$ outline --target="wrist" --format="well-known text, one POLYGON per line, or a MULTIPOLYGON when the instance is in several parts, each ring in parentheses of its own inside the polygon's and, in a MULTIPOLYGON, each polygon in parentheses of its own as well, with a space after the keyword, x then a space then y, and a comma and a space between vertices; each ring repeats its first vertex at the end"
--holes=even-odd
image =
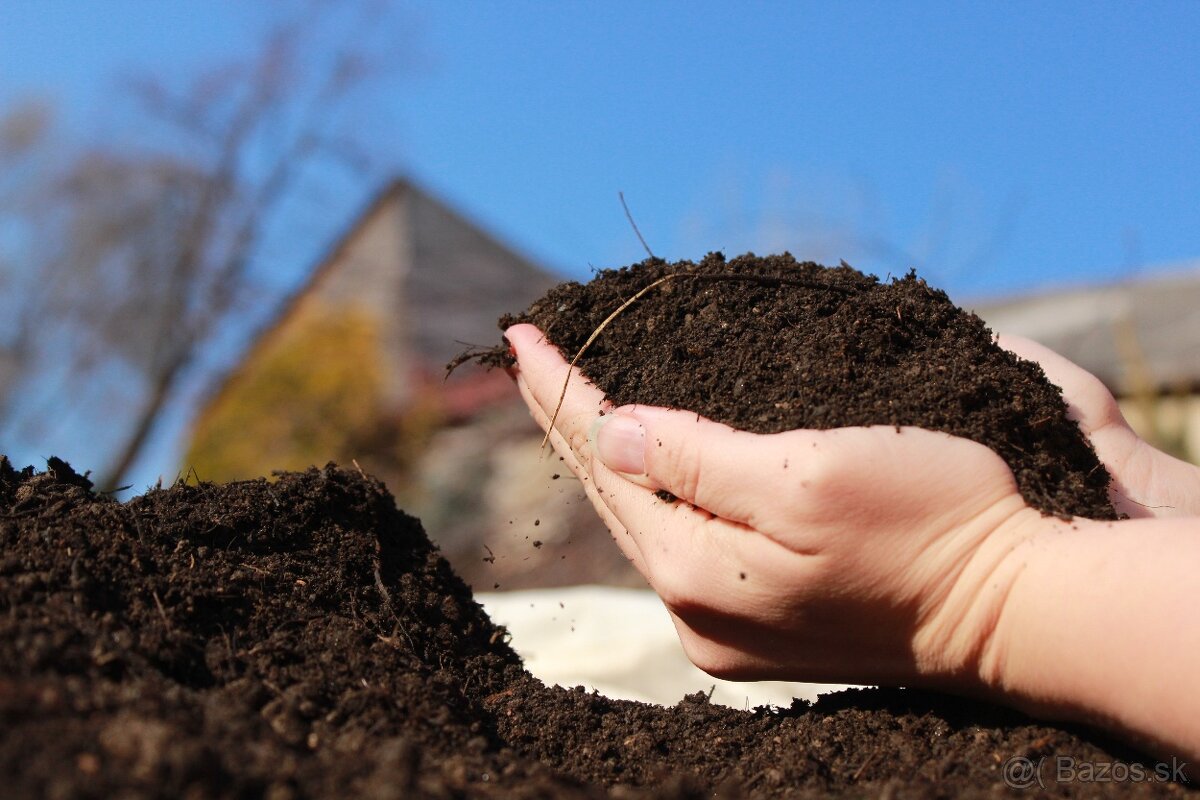
POLYGON ((1029 635, 1029 614, 1036 614, 1040 604, 1047 601, 1047 590, 1042 577, 1054 573, 1056 559, 1070 561, 1071 537, 1064 537, 1064 533, 1078 533, 1080 520, 1064 520, 1044 516, 1031 509, 1038 519, 1028 518, 1020 520, 1025 533, 1006 556, 1004 562, 997 571, 1004 580, 997 582, 1003 596, 997 601, 987 629, 981 641, 978 659, 974 666, 980 692, 990 699, 1025 708, 1021 700, 1029 682, 1025 673, 1026 661, 1013 655, 1021 650, 1022 638, 1029 635))
POLYGON ((1029 539, 1019 555, 1019 569, 980 661, 980 685, 985 696, 1038 717, 1097 725, 1161 755, 1200 755, 1200 728, 1194 722, 1200 712, 1194 690, 1196 674, 1200 674, 1200 633, 1190 613, 1200 600, 1193 567, 1200 562, 1200 538, 1194 520, 1135 520, 1116 522, 1050 519, 1044 532, 1029 539))
POLYGON ((913 644, 921 683, 976 696, 992 696, 1005 681, 1003 658, 996 655, 1005 651, 1007 631, 1001 625, 1018 584, 1031 558, 1040 557, 1035 543, 1050 531, 1055 520, 1029 507, 1017 496, 978 519, 963 538, 974 550, 936 602, 937 610, 920 628, 913 644))

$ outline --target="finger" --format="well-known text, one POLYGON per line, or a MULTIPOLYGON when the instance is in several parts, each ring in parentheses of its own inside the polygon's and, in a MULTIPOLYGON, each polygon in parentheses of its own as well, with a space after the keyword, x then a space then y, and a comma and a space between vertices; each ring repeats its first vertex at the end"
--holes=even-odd
MULTIPOLYGON (((684 610, 706 609, 715 603, 725 610, 752 609, 757 616, 787 622, 787 613, 779 604, 777 587, 808 575, 816 566, 793 563, 797 554, 754 530, 716 516, 695 505, 662 498, 652 490, 632 482, 589 454, 582 462, 568 449, 557 431, 553 431, 550 439, 564 454, 564 460, 580 478, 588 496, 612 532, 618 545, 670 608, 684 610)), ((548 421, 537 405, 535 415, 543 426, 548 421)))
POLYGON ((578 370, 569 366, 558 349, 548 342, 537 328, 531 325, 521 324, 508 329, 504 334, 516 353, 519 373, 524 379, 528 391, 525 395, 529 404, 540 408, 547 421, 553 420, 553 425, 577 457, 582 456, 588 447, 588 429, 601 413, 610 407, 601 391, 582 376, 578 370))
MULTIPOLYGON (((536 421, 543 430, 550 430, 550 441, 577 477, 623 553, 653 585, 651 572, 639 542, 634 539, 625 521, 613 511, 604 490, 597 482, 596 465, 588 439, 588 431, 600 417, 600 412, 610 408, 601 392, 569 366, 559 351, 547 341, 535 326, 517 325, 508 329, 505 335, 516 352, 518 361, 518 386, 536 421), (562 391, 569 374, 573 378, 562 391)), ((650 495, 625 500, 627 509, 639 504, 650 505, 662 502, 650 495)), ((613 479, 613 472, 604 469, 604 477, 613 479)), ((622 483, 614 478, 612 485, 622 483)), ((638 525, 651 524, 639 520, 638 525)))
MULTIPOLYGON (((534 326, 522 325, 512 327, 505 333, 518 356, 518 386, 539 425, 545 430, 558 407, 551 441, 582 484, 624 553, 668 602, 683 606, 741 589, 742 574, 761 574, 776 567, 787 549, 739 523, 755 521, 759 508, 768 508, 779 496, 768 492, 746 499, 746 513, 733 505, 716 502, 719 486, 709 498, 707 481, 699 493, 684 489, 686 481, 658 480, 658 474, 651 476, 655 485, 640 485, 608 468, 595 454, 588 440, 588 432, 603 410, 611 410, 599 389, 575 375, 563 395, 562 386, 570 367, 534 326), (670 503, 654 495, 653 489, 663 487, 692 503, 670 503)), ((765 459, 776 459, 785 472, 788 468, 781 441, 764 450, 752 441, 776 438, 738 432, 688 413, 649 409, 720 434, 711 443, 717 462, 734 450, 745 464, 756 466, 765 459), (736 448, 722 439, 733 436, 739 440, 736 448)), ((807 432, 795 432, 795 442, 806 441, 807 432)), ((657 455, 647 463, 659 464, 662 458, 657 455)), ((664 444, 656 441, 649 450, 664 444)))
POLYGON ((763 623, 757 619, 710 615, 690 615, 686 618, 672 613, 671 618, 685 653, 695 666, 714 677, 734 681, 780 680, 817 683, 898 683, 913 672, 898 665, 880 663, 878 644, 850 643, 849 656, 844 655, 846 643, 831 639, 829 626, 797 624, 784 629, 773 623, 763 623))
POLYGON ((557 406, 568 371, 568 366, 561 354, 535 326, 522 324, 510 327, 505 333, 519 360, 515 376, 520 393, 536 422, 543 431, 549 431, 548 440, 567 466, 579 480, 590 500, 623 553, 645 575, 645 570, 639 550, 629 541, 628 533, 620 522, 604 504, 596 490, 588 466, 580 461, 586 437, 581 441, 578 435, 571 439, 571 427, 585 429, 599 416, 599 410, 606 407, 602 393, 579 375, 568 385, 561 409, 557 406), (559 413, 555 423, 563 426, 550 431, 550 423, 556 409, 559 413))
MULTIPOLYGON (((1190 505, 1170 492, 1153 500, 1143 489, 1128 484, 1127 475, 1163 475, 1163 462, 1155 457, 1158 452, 1147 446, 1128 424, 1113 396, 1099 379, 1048 348, 1027 339, 1005 335, 997 337, 999 344, 1020 356, 1038 362, 1050 380, 1062 388, 1071 418, 1077 422, 1111 476, 1110 499, 1116 510, 1133 518, 1173 515, 1174 509, 1186 509, 1190 505)), ((1167 469, 1173 471, 1176 467, 1172 464, 1167 469)))
MULTIPOLYGON (((564 393, 562 387, 570 368, 560 352, 546 341, 534 326, 521 325, 510 328, 505 334, 518 355, 518 386, 537 423, 546 431, 554 417, 550 439, 568 467, 572 469, 624 553, 655 588, 666 585, 668 595, 683 598, 684 591, 675 591, 679 574, 691 574, 691 564, 717 564, 727 559, 732 551, 727 544, 719 545, 711 535, 692 535, 709 521, 711 516, 699 510, 666 502, 645 487, 631 483, 596 460, 587 435, 603 410, 610 409, 601 392, 576 373, 564 393)), ((719 573, 727 577, 743 571, 730 566, 719 573)), ((711 586, 715 581, 707 579, 696 581, 695 586, 711 586)))
POLYGON ((726 520, 761 531, 764 520, 773 517, 781 499, 802 496, 814 469, 824 460, 821 448, 830 444, 833 433, 801 430, 769 435, 746 433, 688 412, 644 406, 630 406, 615 410, 603 420, 596 435, 597 452, 606 465, 633 482, 651 489, 663 489, 681 499, 726 520), (632 442, 641 442, 640 456, 634 454, 632 442))
MULTIPOLYGON (((556 429, 550 435, 550 442, 579 480, 586 493, 622 551, 671 608, 697 609, 718 600, 725 608, 755 608, 760 616, 770 617, 778 610, 782 622, 787 616, 778 606, 776 586, 795 577, 795 573, 782 574, 787 557, 794 554, 755 532, 712 516, 701 508, 657 497, 652 490, 631 482, 588 453, 583 461, 568 445, 556 429)), ((550 419, 533 398, 524 374, 518 376, 517 385, 530 404, 534 418, 544 430, 550 419)))
POLYGON ((801 431, 765 436, 741 432, 689 412, 638 406, 624 408, 619 420, 600 413, 612 410, 600 390, 570 368, 560 352, 532 325, 515 325, 504 333, 516 352, 523 394, 545 430, 550 418, 578 464, 577 475, 595 473, 589 434, 599 420, 598 438, 643 441, 644 465, 627 463, 615 465, 627 480, 653 490, 663 489, 724 519, 755 528, 764 508, 769 509, 785 493, 804 486, 805 463, 792 450, 804 454, 828 433, 801 431), (643 430, 629 430, 652 420, 655 434, 647 441, 643 430), (564 395, 563 385, 571 377, 564 395))
POLYGON ((746 620, 730 618, 720 619, 712 626, 700 626, 692 619, 685 619, 668 609, 682 647, 689 660, 699 669, 716 678, 735 681, 781 679, 796 680, 795 669, 791 664, 783 665, 777 648, 780 636, 778 630, 762 632, 755 626, 746 626, 746 620), (746 627, 753 627, 756 640, 747 647, 743 640, 746 627), (764 647, 776 650, 764 656, 754 651, 764 647))
POLYGON ((801 553, 760 532, 710 514, 704 509, 685 502, 662 499, 646 488, 633 483, 596 461, 593 467, 594 487, 602 502, 621 523, 640 555, 646 578, 671 610, 680 613, 719 609, 724 613, 740 612, 784 624, 789 621, 787 609, 779 603, 780 587, 787 586, 793 594, 798 588, 793 584, 810 582, 823 562, 823 557, 801 553))

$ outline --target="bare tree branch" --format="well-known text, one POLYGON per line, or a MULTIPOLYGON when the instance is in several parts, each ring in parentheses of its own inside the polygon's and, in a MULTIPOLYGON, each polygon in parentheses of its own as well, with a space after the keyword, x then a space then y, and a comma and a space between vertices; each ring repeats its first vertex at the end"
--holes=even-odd
POLYGON ((155 371, 149 393, 129 437, 98 484, 110 487, 118 485, 139 455, 182 374, 192 364, 199 349, 248 284, 248 272, 265 227, 292 188, 298 174, 310 163, 330 107, 365 74, 361 58, 346 48, 337 53, 318 90, 303 111, 297 127, 257 185, 248 185, 238 172, 256 133, 276 125, 286 124, 282 110, 287 104, 289 83, 295 66, 298 30, 287 27, 271 37, 253 72, 252 82, 228 124, 221 145, 216 169, 204 190, 190 228, 182 238, 178 258, 169 276, 176 282, 170 294, 179 300, 192 291, 185 308, 178 309, 182 321, 177 337, 163 336, 168 348, 155 371), (240 222, 233 223, 233 233, 225 253, 212 253, 216 227, 222 215, 227 222, 240 203, 240 222))
MULTIPOLYGON (((340 140, 331 123, 346 98, 376 76, 359 40, 378 10, 371 6, 336 46, 306 40, 316 31, 326 36, 319 10, 277 27, 248 62, 218 65, 178 88, 142 76, 125 83, 148 127, 156 133, 149 148, 97 146, 68 158, 47 159, 59 166, 33 179, 11 180, 9 167, 41 148, 47 153, 44 116, 32 110, 0 117, 0 213, 19 206, 23 235, 36 241, 35 253, 7 253, 5 231, 0 227, 0 312, 7 311, 0 320, 0 431, 30 433, 65 414, 96 405, 92 413, 110 431, 118 429, 109 465, 97 482, 103 489, 119 485, 138 458, 185 377, 223 330, 231 314, 256 285, 255 272, 264 237, 295 197, 301 178, 319 165, 340 165, 345 159, 327 143, 340 140)), ((344 140, 343 152, 363 152, 349 139, 344 140)))

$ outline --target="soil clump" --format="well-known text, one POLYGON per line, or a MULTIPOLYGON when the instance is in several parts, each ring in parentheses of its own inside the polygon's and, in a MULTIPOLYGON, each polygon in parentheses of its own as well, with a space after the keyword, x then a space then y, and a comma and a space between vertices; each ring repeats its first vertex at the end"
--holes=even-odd
MULTIPOLYGON (((92 491, 88 480, 55 458, 44 473, 15 469, 0 456, 0 782, 5 797, 88 798, 589 798, 812 797, 841 794, 901 797, 1007 796, 1002 765, 1013 756, 1048 760, 1044 780, 1053 781, 1053 757, 1092 763, 1137 757, 1086 732, 1041 725, 1013 712, 956 699, 902 690, 846 692, 786 709, 739 711, 709 704, 701 693, 668 708, 610 699, 579 689, 548 688, 526 673, 511 648, 427 539, 418 520, 399 511, 382 485, 364 475, 331 467, 224 486, 178 485, 121 503, 92 491)), ((1175 783, 1056 785, 1062 795, 1170 795, 1183 790, 1175 783)))
MULTIPOLYGON (((1098 519, 1118 518, 1108 499, 1109 475, 1068 413, 1059 389, 1048 381, 1040 367, 1000 348, 982 321, 912 274, 885 282, 843 264, 832 269, 784 255, 757 257, 751 254, 729 260, 716 252, 697 262, 650 259, 627 268, 599 271, 589 283, 561 283, 523 312, 501 318, 501 329, 522 321, 536 324, 570 361, 609 314, 646 287, 671 275, 619 313, 589 346, 576 365, 616 405, 636 403, 685 409, 743 430, 768 433, 800 428, 822 429, 877 424, 922 427, 977 441, 996 451, 1012 469, 1023 497, 1042 513, 1098 519)), ((506 346, 474 355, 488 366, 512 365, 506 346)))

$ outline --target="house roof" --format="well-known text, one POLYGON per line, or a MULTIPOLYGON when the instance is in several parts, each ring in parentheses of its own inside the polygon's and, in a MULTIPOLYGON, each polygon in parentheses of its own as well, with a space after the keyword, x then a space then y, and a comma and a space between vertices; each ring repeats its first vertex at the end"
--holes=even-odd
POLYGON ((1147 389, 1160 392, 1200 390, 1200 260, 1178 264, 1147 277, 1104 285, 1060 290, 975 305, 973 309, 994 331, 1024 336, 1044 344, 1099 377, 1115 394, 1126 395, 1147 389))
POLYGON ((409 220, 409 256, 418 268, 406 279, 413 286, 413 307, 423 318, 421 328, 413 332, 413 347, 433 363, 444 363, 461 348, 454 339, 481 335, 483 327, 487 336, 474 344, 497 339, 496 320, 505 312, 521 311, 517 305, 505 305, 515 294, 523 307, 562 279, 547 271, 409 179, 396 177, 383 186, 360 211, 312 269, 309 277, 281 304, 279 312, 261 328, 256 343, 278 330, 310 292, 343 262, 344 255, 381 208, 404 199, 414 200, 415 211, 425 211, 419 218, 409 220), (470 245, 506 255, 502 265, 488 259, 472 260, 463 268, 473 273, 469 277, 485 284, 485 291, 463 291, 461 276, 445 268, 447 262, 456 259, 456 249, 463 247, 469 233, 470 245), (520 282, 522 287, 514 294, 505 284, 520 282), (431 313, 431 306, 444 313, 431 313))
POLYGON ((438 368, 465 346, 455 338, 478 339, 475 343, 500 341, 495 322, 503 312, 516 311, 561 280, 520 254, 409 179, 398 176, 376 192, 311 269, 307 278, 279 304, 277 312, 260 327, 234 365, 214 382, 200 409, 210 406, 272 344, 275 334, 285 329, 306 298, 335 272, 358 238, 387 205, 410 200, 408 213, 411 217, 415 206, 422 220, 408 220, 409 252, 397 255, 397 260, 420 260, 423 265, 406 279, 414 285, 409 314, 420 323, 408 329, 409 345, 425 368, 438 368), (463 294, 461 276, 439 268, 438 259, 462 262, 459 270, 477 268, 484 272, 485 291, 463 294), (471 262, 471 248, 500 256, 499 260, 471 262), (421 221, 427 222, 434 231, 431 235, 422 230, 421 221), (448 234, 448 241, 425 241, 448 234), (465 241, 466 254, 454 252, 465 241), (518 284, 515 294, 507 284, 518 284), (514 297, 521 297, 520 304, 514 304, 514 297))

